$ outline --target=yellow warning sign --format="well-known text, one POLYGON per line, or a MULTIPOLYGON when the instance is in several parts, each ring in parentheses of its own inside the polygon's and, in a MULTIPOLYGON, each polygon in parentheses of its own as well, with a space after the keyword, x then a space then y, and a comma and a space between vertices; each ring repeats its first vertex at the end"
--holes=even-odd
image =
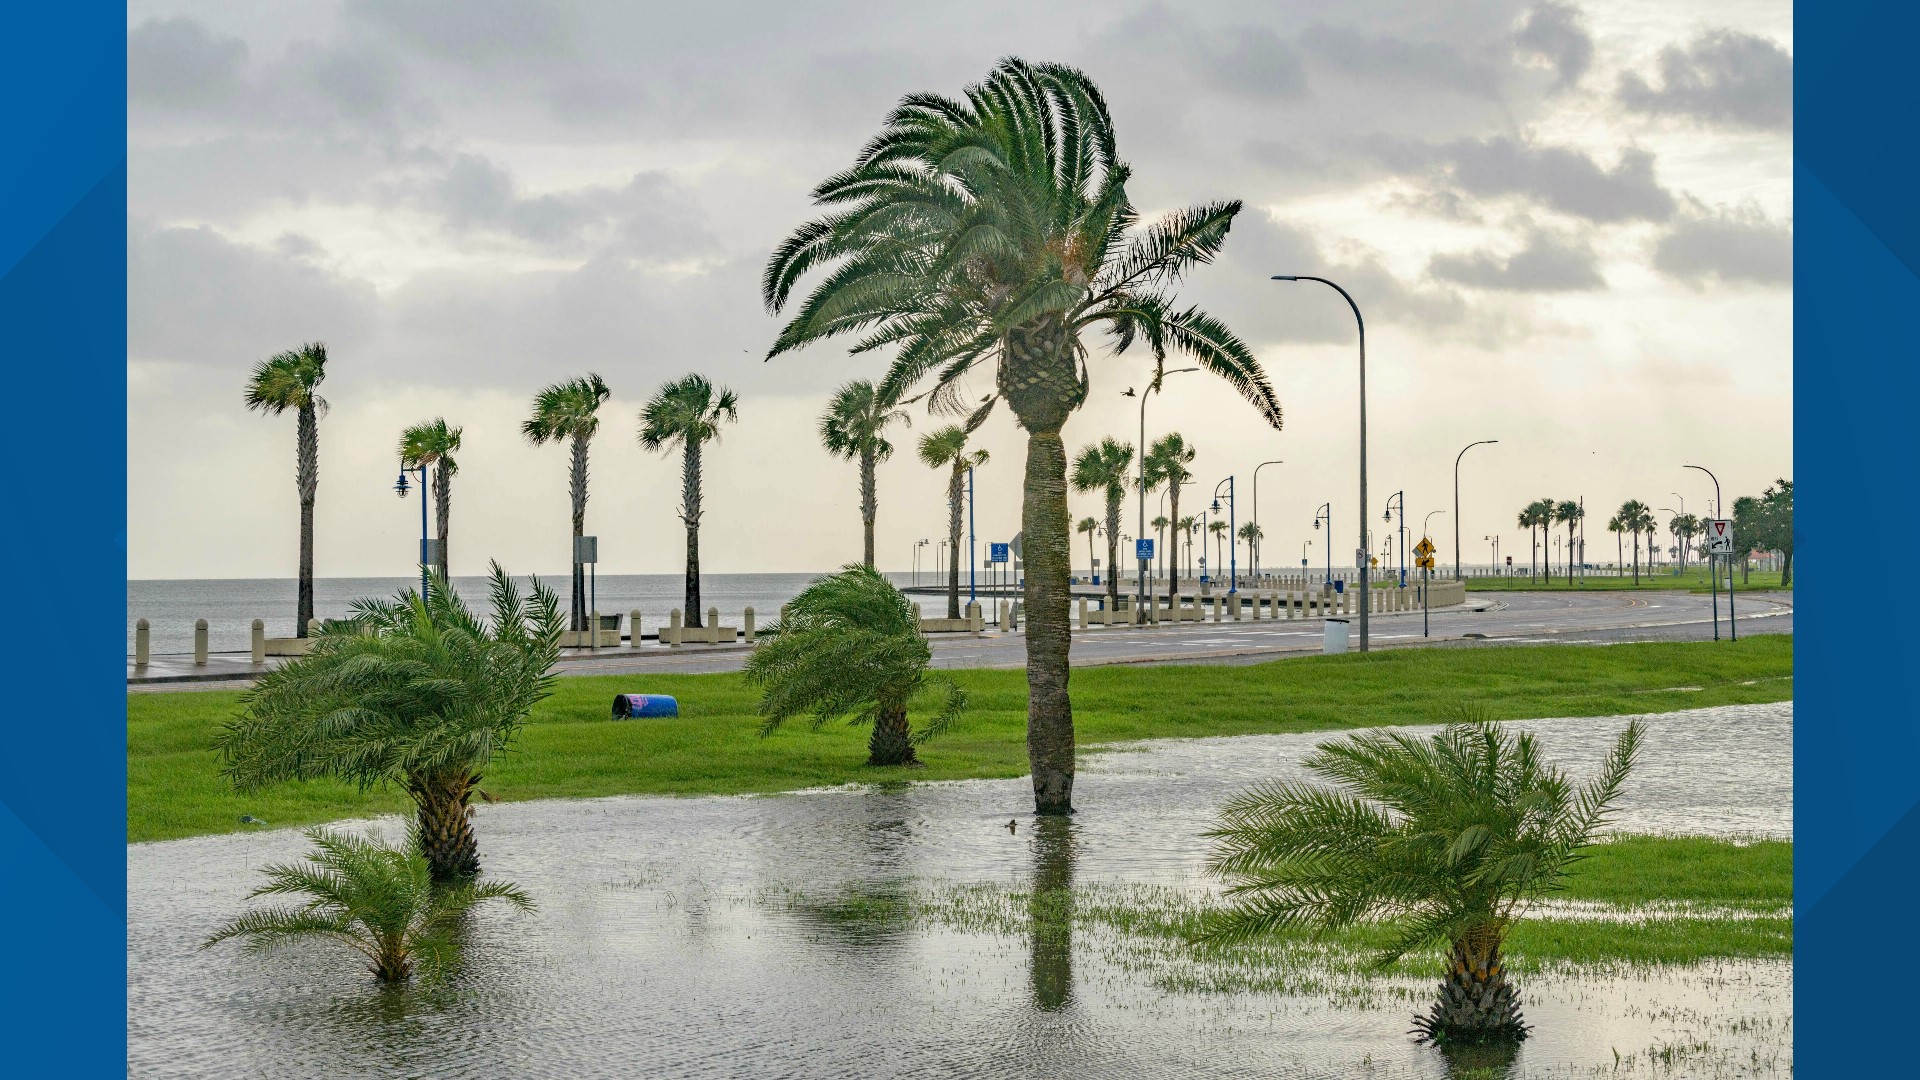
POLYGON ((1414 550, 1419 557, 1424 559, 1429 558, 1433 555, 1436 550, 1430 539, 1423 537, 1416 546, 1414 550))

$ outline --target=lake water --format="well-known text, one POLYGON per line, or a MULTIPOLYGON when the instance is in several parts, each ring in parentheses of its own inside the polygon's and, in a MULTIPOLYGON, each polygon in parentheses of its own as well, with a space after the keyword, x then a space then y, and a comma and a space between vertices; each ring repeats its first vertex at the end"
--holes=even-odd
MULTIPOLYGON (((1405 1033, 1432 980, 1382 980, 1381 991, 1355 995, 1171 992, 1144 978, 1107 932, 1040 922, 1016 930, 851 923, 778 896, 868 896, 986 886, 1203 888, 1204 832, 1220 802, 1256 781, 1289 777, 1321 735, 1152 741, 1083 757, 1072 820, 1035 823, 1028 781, 973 781, 725 798, 631 798, 482 805, 475 812, 486 872, 524 886, 541 906, 534 916, 479 915, 465 970, 443 989, 383 992, 342 952, 304 947, 264 959, 194 948, 214 927, 243 909, 261 863, 296 858, 307 845, 292 829, 129 846, 129 1068, 132 1076, 473 1077, 1211 1076, 1437 1078, 1453 1075, 1437 1052, 1414 1044, 1405 1033)), ((1611 1076, 1616 1051, 1639 1064, 1633 1075, 1791 1075, 1791 961, 1730 961, 1655 970, 1565 970, 1521 977, 1524 1008, 1534 1029, 1513 1076, 1611 1076)), ((1624 797, 1618 829, 1738 837, 1791 837, 1791 703, 1696 710, 1650 717, 1644 758, 1624 797)), ((1583 774, 1604 756, 1625 718, 1537 720, 1549 757, 1583 774)))

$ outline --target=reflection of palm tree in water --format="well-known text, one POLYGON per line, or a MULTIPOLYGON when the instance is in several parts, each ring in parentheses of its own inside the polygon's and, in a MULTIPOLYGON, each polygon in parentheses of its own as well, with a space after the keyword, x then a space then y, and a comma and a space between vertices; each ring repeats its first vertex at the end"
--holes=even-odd
POLYGON ((1031 828, 1033 870, 1029 905, 1030 927, 1030 986, 1035 1007, 1052 1012, 1066 1007, 1072 1001, 1072 912, 1073 840, 1069 818, 1047 815, 1036 818, 1031 828))
POLYGON ((1440 1052, 1445 1063, 1447 1080, 1502 1080, 1520 1074, 1515 1068, 1521 1045, 1517 1042, 1496 1040, 1491 1042, 1474 1044, 1448 1044, 1440 1047, 1440 1052))

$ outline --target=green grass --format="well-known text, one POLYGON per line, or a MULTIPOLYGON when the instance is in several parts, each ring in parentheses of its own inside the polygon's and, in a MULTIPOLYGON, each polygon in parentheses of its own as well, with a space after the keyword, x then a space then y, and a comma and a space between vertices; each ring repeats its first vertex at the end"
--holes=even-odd
MULTIPOLYGON (((1573 584, 1569 584, 1564 567, 1558 567, 1551 579, 1546 574, 1529 579, 1523 566, 1519 577, 1467 578, 1466 585, 1468 592, 1544 591, 1686 591, 1705 594, 1713 590, 1705 569, 1690 564, 1684 574, 1676 575, 1664 570, 1654 574, 1643 565, 1637 585, 1630 568, 1625 576, 1613 576, 1613 570, 1589 571, 1583 580, 1576 570, 1573 584)), ((1777 591, 1781 588, 1779 571, 1752 571, 1748 580, 1742 582, 1736 570, 1736 596, 1743 591, 1777 591)))
MULTIPOLYGON (((1395 650, 1239 666, 1110 666, 1076 670, 1072 683, 1077 734, 1081 746, 1151 738, 1324 731, 1445 719, 1448 709, 1471 701, 1496 719, 1612 715, 1791 699, 1792 636, 1758 635, 1736 642, 1395 650)), ((536 711, 514 751, 495 760, 481 787, 506 800, 624 795, 750 793, 880 781, 1018 777, 1026 775, 1024 672, 982 669, 950 673, 970 691, 970 710, 949 734, 921 748, 922 770, 865 768, 866 731, 834 723, 817 732, 794 722, 765 740, 758 736, 757 695, 737 674, 568 677, 536 711), (681 717, 668 720, 609 720, 609 702, 618 691, 674 694, 681 702, 681 717)), ((240 830, 239 816, 249 813, 278 828, 400 811, 408 806, 402 794, 323 781, 284 784, 250 795, 237 794, 221 776, 211 742, 240 704, 237 691, 128 694, 128 840, 145 841, 240 830)))

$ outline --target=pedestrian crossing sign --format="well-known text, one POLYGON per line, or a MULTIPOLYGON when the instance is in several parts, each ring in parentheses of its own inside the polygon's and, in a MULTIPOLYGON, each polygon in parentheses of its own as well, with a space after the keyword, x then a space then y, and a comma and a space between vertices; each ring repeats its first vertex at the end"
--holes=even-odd
POLYGON ((1415 547, 1415 551, 1416 555, 1423 559, 1429 559, 1434 553, 1436 549, 1429 539, 1423 537, 1415 547))

